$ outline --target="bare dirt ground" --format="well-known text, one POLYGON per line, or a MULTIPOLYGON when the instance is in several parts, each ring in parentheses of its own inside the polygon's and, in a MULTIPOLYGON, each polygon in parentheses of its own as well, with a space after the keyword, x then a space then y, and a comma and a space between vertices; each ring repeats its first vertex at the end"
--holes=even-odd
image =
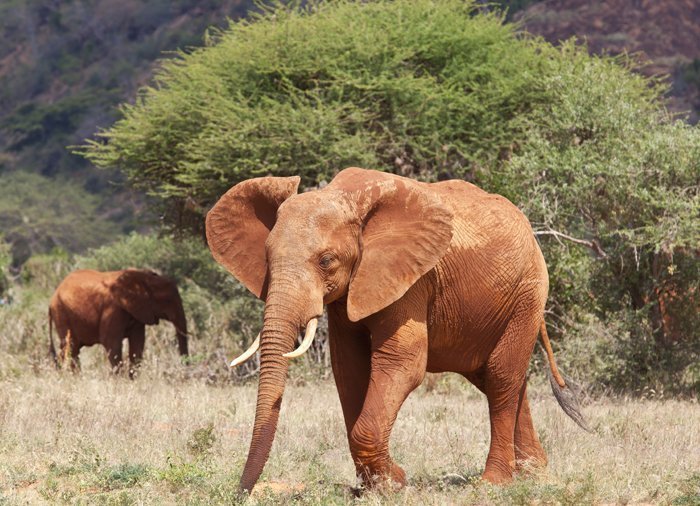
POLYGON ((237 484, 247 452, 254 414, 256 386, 212 386, 201 380, 169 379, 156 371, 144 371, 136 381, 111 377, 103 367, 85 368, 79 376, 45 369, 2 377, 0 381, 0 504, 213 504, 230 503, 273 504, 293 502, 300 504, 484 504, 700 504, 700 406, 697 401, 608 399, 589 400, 583 408, 595 433, 587 434, 565 417, 546 386, 535 386, 531 393, 534 420, 550 460, 548 468, 505 487, 493 487, 478 480, 486 458, 489 440, 487 405, 477 390, 455 377, 445 376, 414 392, 403 407, 392 436, 392 455, 405 468, 411 484, 399 492, 367 493, 355 498, 356 481, 348 450, 339 402, 332 381, 288 385, 275 445, 258 488, 250 500, 238 495, 237 484))

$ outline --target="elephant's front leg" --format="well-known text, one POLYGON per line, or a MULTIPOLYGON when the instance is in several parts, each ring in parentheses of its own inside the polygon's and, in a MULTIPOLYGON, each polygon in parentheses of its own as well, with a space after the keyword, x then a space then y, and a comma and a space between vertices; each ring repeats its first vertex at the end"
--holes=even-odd
POLYGON ((138 366, 142 360, 145 343, 145 325, 140 323, 135 323, 129 331, 128 339, 129 353, 129 378, 133 379, 138 366))
POLYGON ((122 342, 126 334, 126 325, 121 316, 118 312, 114 312, 104 314, 100 323, 100 341, 105 348, 108 359, 113 373, 119 373, 122 363, 122 342))
POLYGON ((424 318, 412 319, 399 323, 390 320, 399 316, 390 315, 388 320, 379 319, 371 325, 372 335, 371 369, 367 392, 361 412, 350 434, 350 447, 358 473, 365 484, 370 487, 389 480, 401 486, 405 485, 405 472, 394 463, 389 454, 389 440, 392 428, 399 410, 407 396, 421 383, 425 374, 427 359, 427 330, 424 318))
POLYGON ((362 325, 348 320, 344 303, 335 303, 328 305, 329 339, 331 361, 334 377, 342 408, 348 439, 363 407, 369 382, 371 357, 371 343, 369 330, 362 325))

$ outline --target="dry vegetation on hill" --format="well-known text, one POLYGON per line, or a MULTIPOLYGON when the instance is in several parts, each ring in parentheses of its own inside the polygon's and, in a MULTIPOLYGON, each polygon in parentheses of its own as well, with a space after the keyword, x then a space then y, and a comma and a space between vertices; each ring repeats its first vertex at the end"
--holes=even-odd
POLYGON ((614 54, 631 53, 644 63, 641 70, 645 75, 668 76, 673 87, 669 95, 668 105, 672 110, 682 113, 691 112, 691 120, 696 123, 700 106, 700 82, 697 78, 697 66, 700 61, 700 3, 694 0, 610 0, 593 2, 586 0, 548 0, 531 3, 525 10, 517 12, 514 16, 529 32, 540 35, 554 44, 574 36, 586 42, 591 52, 614 54))

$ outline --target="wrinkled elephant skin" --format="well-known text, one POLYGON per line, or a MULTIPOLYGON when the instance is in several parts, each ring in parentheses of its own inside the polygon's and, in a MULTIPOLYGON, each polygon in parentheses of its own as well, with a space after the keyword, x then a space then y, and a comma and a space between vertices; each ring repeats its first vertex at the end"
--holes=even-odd
MULTIPOLYGON (((507 482, 521 463, 544 465, 547 460, 531 421, 525 379, 530 357, 541 327, 548 290, 547 267, 527 219, 514 205, 501 196, 486 193, 472 184, 458 180, 429 184, 376 171, 352 168, 341 171, 324 189, 297 194, 298 177, 268 177, 243 181, 229 190, 207 215, 207 236, 212 255, 257 296, 266 301, 260 344, 260 379, 252 441, 240 487, 251 491, 266 463, 274 436, 289 362, 282 355, 293 350, 299 331, 327 305, 332 366, 344 416, 350 450, 358 474, 368 487, 384 482, 405 483, 405 474, 389 455, 389 435, 403 401, 424 379, 425 372, 454 371, 466 377, 487 395, 491 424, 491 443, 483 478, 496 483, 507 482)), ((551 361, 551 367, 561 388, 566 387, 551 361)))

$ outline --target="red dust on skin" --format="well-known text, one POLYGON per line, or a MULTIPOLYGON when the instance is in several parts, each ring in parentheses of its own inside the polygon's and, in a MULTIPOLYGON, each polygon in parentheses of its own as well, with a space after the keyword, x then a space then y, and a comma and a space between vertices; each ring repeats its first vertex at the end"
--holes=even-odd
POLYGON ((132 366, 136 366, 142 359, 145 342, 145 325, 157 324, 161 318, 167 320, 175 325, 180 355, 188 355, 187 325, 181 298, 174 282, 151 271, 128 269, 123 271, 103 272, 82 269, 69 274, 58 286, 51 299, 49 309, 50 351, 56 358, 51 329, 55 325, 60 341, 60 359, 70 357, 72 369, 78 368, 80 348, 100 343, 105 347, 111 366, 116 370, 122 365, 122 340, 127 337, 129 345, 129 359, 132 366))
POLYGON ((214 257, 266 303, 261 342, 261 368, 254 430, 240 486, 249 492, 256 483, 268 457, 276 427, 289 362, 280 356, 292 350, 299 329, 328 306, 331 361, 343 412, 351 454, 357 472, 368 488, 384 482, 405 485, 405 474, 389 455, 389 437, 398 412, 408 394, 420 384, 426 372, 454 371, 463 375, 487 395, 491 422, 491 444, 483 478, 497 484, 510 481, 519 462, 543 466, 547 460, 532 424, 524 379, 543 318, 548 289, 547 268, 526 217, 505 198, 485 192, 463 180, 428 184, 376 171, 352 168, 340 172, 329 185, 318 191, 296 194, 299 178, 261 178, 244 181, 228 191, 207 215, 207 238, 214 257))

